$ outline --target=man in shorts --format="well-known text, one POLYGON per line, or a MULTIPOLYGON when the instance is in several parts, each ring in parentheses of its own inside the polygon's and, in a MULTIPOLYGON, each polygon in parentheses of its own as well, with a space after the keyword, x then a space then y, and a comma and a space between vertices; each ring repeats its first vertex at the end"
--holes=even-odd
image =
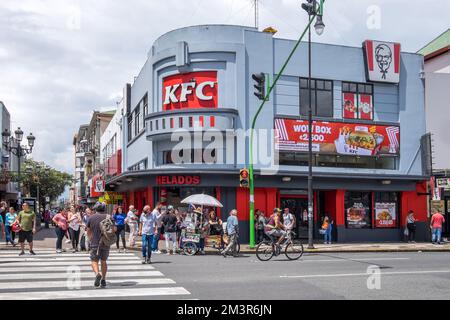
POLYGON ((285 238, 287 233, 286 232, 282 223, 281 222, 281 211, 279 208, 275 208, 273 213, 265 227, 265 232, 269 237, 274 239, 279 238, 278 242, 277 240, 277 245, 281 245, 282 242, 285 238))
POLYGON ((90 257, 92 268, 96 276, 95 278, 94 287, 97 288, 106 288, 107 261, 109 254, 110 248, 102 245, 100 242, 102 235, 100 224, 107 217, 106 210, 106 204, 99 202, 93 207, 95 213, 89 217, 86 226, 87 234, 89 241, 89 247, 90 257), (101 274, 99 271, 99 259, 101 262, 101 274))
POLYGON ((35 255, 33 248, 33 236, 36 232, 36 214, 31 209, 28 203, 24 202, 22 206, 22 211, 18 214, 17 219, 20 225, 21 229, 19 232, 19 242, 21 249, 19 256, 25 255, 24 251, 25 245, 25 239, 29 245, 29 251, 31 255, 35 255))

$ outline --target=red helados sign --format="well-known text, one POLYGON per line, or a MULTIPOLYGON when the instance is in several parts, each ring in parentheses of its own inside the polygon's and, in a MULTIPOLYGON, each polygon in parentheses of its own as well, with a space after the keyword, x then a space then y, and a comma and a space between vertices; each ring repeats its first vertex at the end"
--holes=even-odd
POLYGON ((200 177, 198 176, 157 176, 156 181, 157 185, 199 185, 201 181, 200 177))
MULTIPOLYGON (((399 155, 400 145, 400 130, 399 126, 390 126, 370 124, 359 124, 339 122, 330 122, 314 121, 312 130, 313 152, 317 153, 368 156, 387 155, 399 155)), ((281 151, 292 151, 307 152, 309 135, 308 124, 307 120, 281 119, 275 119, 276 139, 276 148, 281 151)))
POLYGON ((200 71, 169 76, 163 79, 163 111, 185 108, 218 108, 218 94, 217 71, 200 71))

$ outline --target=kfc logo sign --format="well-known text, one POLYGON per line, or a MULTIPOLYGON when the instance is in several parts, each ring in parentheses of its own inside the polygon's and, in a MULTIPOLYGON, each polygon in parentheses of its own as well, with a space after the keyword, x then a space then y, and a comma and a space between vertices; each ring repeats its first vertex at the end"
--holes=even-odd
POLYGON ((364 44, 367 66, 367 73, 369 81, 396 83, 399 83, 400 69, 400 43, 395 43, 383 42, 367 40, 364 44))
POLYGON ((217 108, 218 94, 217 71, 204 71, 202 72, 195 72, 175 75, 167 77, 163 79, 163 111, 184 108, 217 108))

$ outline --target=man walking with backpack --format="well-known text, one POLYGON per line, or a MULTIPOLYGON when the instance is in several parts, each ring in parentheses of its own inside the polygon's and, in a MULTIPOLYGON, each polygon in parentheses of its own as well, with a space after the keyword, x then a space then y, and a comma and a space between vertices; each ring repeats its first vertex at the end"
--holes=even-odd
POLYGON ((106 288, 107 261, 108 257, 109 257, 110 247, 116 240, 114 223, 111 218, 111 217, 106 214, 106 204, 99 202, 92 208, 95 212, 88 220, 86 225, 89 242, 89 249, 92 268, 96 276, 95 278, 94 287, 99 288, 106 288), (99 270, 99 259, 101 262, 101 274, 99 270))

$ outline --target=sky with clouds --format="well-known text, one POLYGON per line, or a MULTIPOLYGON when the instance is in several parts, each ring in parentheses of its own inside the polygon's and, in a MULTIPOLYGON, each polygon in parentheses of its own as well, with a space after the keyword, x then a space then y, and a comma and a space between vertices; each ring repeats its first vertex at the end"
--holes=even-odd
MULTIPOLYGON (((73 158, 72 139, 80 124, 89 122, 93 110, 104 110, 113 108, 120 99, 122 89, 125 83, 133 81, 133 77, 138 74, 146 59, 146 55, 154 40, 165 32, 184 26, 202 24, 219 24, 254 25, 254 13, 253 0, 70 0, 0 0, 0 101, 4 102, 11 114, 13 131, 19 125, 27 135, 30 131, 37 137, 34 158, 62 170, 73 172, 73 158)), ((326 28, 322 37, 314 36, 314 41, 355 46, 360 46, 364 39, 375 39, 401 42, 403 51, 415 52, 449 27, 448 15, 439 13, 450 12, 450 1, 434 0, 423 1, 413 0, 326 0, 324 20, 326 28)), ((277 37, 296 39, 305 26, 307 18, 298 0, 260 0, 259 11, 259 27, 273 26, 278 30, 277 37)))

